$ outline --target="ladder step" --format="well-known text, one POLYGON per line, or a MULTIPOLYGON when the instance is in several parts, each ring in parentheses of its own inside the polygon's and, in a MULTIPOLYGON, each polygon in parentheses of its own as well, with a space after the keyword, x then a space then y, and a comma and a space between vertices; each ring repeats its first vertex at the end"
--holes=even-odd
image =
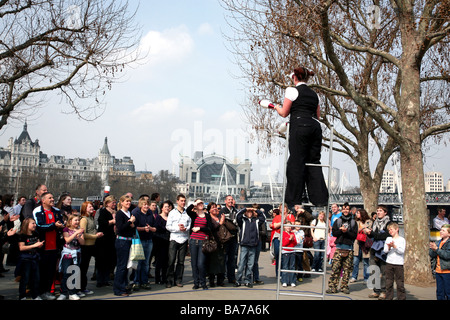
POLYGON ((281 272, 290 273, 301 273, 310 274, 321 275, 325 275, 325 272, 312 271, 296 270, 280 269, 281 272))
POLYGON ((330 167, 330 165, 324 164, 318 164, 306 163, 305 166, 309 166, 324 167, 330 167))
POLYGON ((321 206, 316 206, 311 203, 312 202, 308 202, 306 203, 302 203, 302 205, 310 207, 320 208, 324 208, 324 210, 326 210, 328 206, 329 205, 321 206))
POLYGON ((292 253, 304 251, 319 252, 327 253, 326 252, 327 249, 323 249, 305 248, 301 248, 287 247, 283 247, 281 248, 287 250, 285 249, 291 250, 292 253))
POLYGON ((294 293, 281 292, 278 294, 282 295, 297 296, 309 297, 322 298, 322 300, 324 296, 319 294, 310 294, 294 293))
POLYGON ((283 227, 299 227, 303 228, 316 229, 325 230, 328 228, 326 227, 317 226, 305 225, 297 225, 289 224, 285 223, 287 224, 283 224, 283 227))

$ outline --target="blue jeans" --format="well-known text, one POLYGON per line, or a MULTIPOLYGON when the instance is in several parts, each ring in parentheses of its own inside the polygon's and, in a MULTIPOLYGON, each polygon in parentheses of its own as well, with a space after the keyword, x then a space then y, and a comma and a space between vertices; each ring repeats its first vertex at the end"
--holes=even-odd
POLYGON ((203 240, 189 239, 189 247, 191 255, 191 264, 194 281, 194 285, 199 286, 206 286, 206 255, 202 252, 203 240))
POLYGON ((450 298, 450 274, 440 273, 436 273, 436 292, 437 300, 449 300, 450 298))
POLYGON ((259 273, 259 258, 261 250, 261 241, 262 240, 258 241, 258 244, 256 248, 254 265, 253 268, 253 279, 254 281, 258 281, 260 280, 259 273))
POLYGON ((150 256, 152 252, 153 246, 153 242, 150 238, 150 240, 141 240, 145 257, 145 260, 140 260, 138 263, 137 269, 136 270, 134 279, 134 283, 143 285, 144 284, 148 284, 149 280, 149 268, 150 256))
POLYGON ((133 241, 130 240, 116 239, 115 244, 117 260, 116 271, 115 275, 114 280, 113 290, 115 295, 119 295, 127 293, 128 277, 128 271, 127 267, 131 245, 133 241))
MULTIPOLYGON (((61 273, 63 274, 61 282, 61 288, 62 294, 67 295, 71 295, 75 294, 79 291, 81 290, 81 278, 78 279, 80 286, 79 288, 69 288, 68 284, 69 278, 72 274, 68 274, 67 270, 70 266, 74 265, 73 259, 71 258, 62 258, 61 263, 61 273)), ((78 257, 77 264, 79 267, 80 263, 80 257, 78 257)), ((80 271, 78 271, 79 273, 79 277, 81 276, 80 271)))
POLYGON ((280 245, 279 238, 274 238, 272 241, 272 245, 274 249, 275 268, 275 275, 277 278, 278 274, 278 267, 279 253, 280 245))
MULTIPOLYGON (((299 270, 302 271, 303 269, 303 264, 302 266, 303 258, 303 252, 295 252, 294 254, 293 252, 295 264, 295 270, 299 270)), ((297 273, 293 275, 298 279, 303 278, 303 273, 297 273)))
POLYGON ((236 282, 248 284, 253 282, 252 278, 256 252, 256 246, 241 246, 240 256, 239 259, 238 270, 236 276, 236 282))
MULTIPOLYGON (((295 270, 295 261, 296 261, 294 252, 290 253, 283 253, 282 256, 281 261, 281 265, 283 270, 295 270)), ((284 283, 288 284, 295 284, 295 278, 296 274, 295 273, 285 272, 281 272, 281 281, 284 285, 284 283)))
MULTIPOLYGON (((319 269, 323 269, 323 262, 324 252, 316 252, 318 251, 314 252, 314 256, 312 265, 312 269, 315 269, 317 272, 319 269)), ((321 249, 325 249, 325 240, 318 240, 313 242, 313 248, 318 250, 321 249)))
POLYGON ((353 261, 353 267, 352 276, 353 280, 358 278, 359 270, 359 264, 362 259, 363 263, 363 274, 364 280, 368 281, 369 276, 370 276, 367 270, 369 266, 369 258, 363 258, 363 255, 362 250, 360 247, 358 255, 355 255, 353 261))

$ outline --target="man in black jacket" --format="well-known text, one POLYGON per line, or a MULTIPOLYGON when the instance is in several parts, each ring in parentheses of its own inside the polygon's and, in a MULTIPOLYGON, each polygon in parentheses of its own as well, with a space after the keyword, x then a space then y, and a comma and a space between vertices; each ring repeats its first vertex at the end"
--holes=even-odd
POLYGON ((350 213, 350 207, 348 203, 344 203, 342 209, 342 215, 334 223, 332 227, 332 232, 336 239, 336 250, 333 258, 332 269, 332 273, 330 277, 328 286, 327 293, 338 293, 338 288, 341 271, 342 269, 343 273, 340 291, 347 294, 350 294, 348 284, 353 268, 353 245, 358 233, 358 227, 356 222, 350 213))
POLYGON ((239 263, 236 278, 235 286, 240 286, 242 282, 246 287, 252 287, 253 279, 252 280, 254 262, 255 264, 256 251, 259 244, 259 230, 265 221, 263 213, 255 208, 245 208, 240 210, 236 216, 236 220, 240 229, 239 233, 240 253, 239 263))
POLYGON ((21 222, 27 218, 33 218, 33 210, 39 206, 40 206, 41 196, 48 191, 46 186, 42 184, 37 185, 37 186, 35 190, 35 197, 27 200, 21 209, 20 218, 21 222))
POLYGON ((234 198, 230 195, 225 196, 225 206, 220 210, 220 214, 224 214, 229 223, 235 224, 236 229, 235 227, 233 231, 229 230, 233 235, 231 239, 224 244, 225 255, 226 263, 226 272, 229 283, 236 283, 236 278, 235 271, 237 264, 237 258, 239 246, 238 245, 237 231, 238 229, 237 225, 236 220, 237 211, 234 205, 234 198))

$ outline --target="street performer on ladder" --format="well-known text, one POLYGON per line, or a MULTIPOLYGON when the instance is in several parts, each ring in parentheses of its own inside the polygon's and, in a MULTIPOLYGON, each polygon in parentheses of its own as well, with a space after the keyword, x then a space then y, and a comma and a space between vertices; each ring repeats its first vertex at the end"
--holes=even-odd
POLYGON ((301 67, 295 69, 290 76, 294 83, 295 87, 290 87, 286 89, 283 105, 273 104, 265 100, 261 101, 260 105, 264 107, 276 110, 281 117, 285 118, 290 115, 289 136, 289 157, 286 169, 287 184, 286 188, 285 201, 290 209, 296 204, 301 204, 306 185, 309 201, 316 206, 326 206, 328 202, 328 192, 323 175, 321 166, 307 166, 306 164, 320 164, 322 141, 322 130, 319 121, 320 115, 319 100, 316 92, 307 86, 307 82, 311 76, 314 76, 314 72, 301 67))

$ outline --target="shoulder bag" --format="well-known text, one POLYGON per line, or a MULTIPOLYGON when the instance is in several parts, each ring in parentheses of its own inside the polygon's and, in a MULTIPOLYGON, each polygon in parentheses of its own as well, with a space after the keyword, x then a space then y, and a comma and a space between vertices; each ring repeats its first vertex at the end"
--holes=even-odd
POLYGON ((136 230, 136 234, 134 238, 133 236, 132 243, 130 250, 130 255, 129 260, 134 261, 145 260, 145 256, 143 248, 137 229, 136 230))
POLYGON ((207 236, 207 239, 203 241, 202 250, 203 253, 205 254, 209 254, 214 252, 218 249, 218 245, 216 241, 212 235, 211 236, 207 236))

